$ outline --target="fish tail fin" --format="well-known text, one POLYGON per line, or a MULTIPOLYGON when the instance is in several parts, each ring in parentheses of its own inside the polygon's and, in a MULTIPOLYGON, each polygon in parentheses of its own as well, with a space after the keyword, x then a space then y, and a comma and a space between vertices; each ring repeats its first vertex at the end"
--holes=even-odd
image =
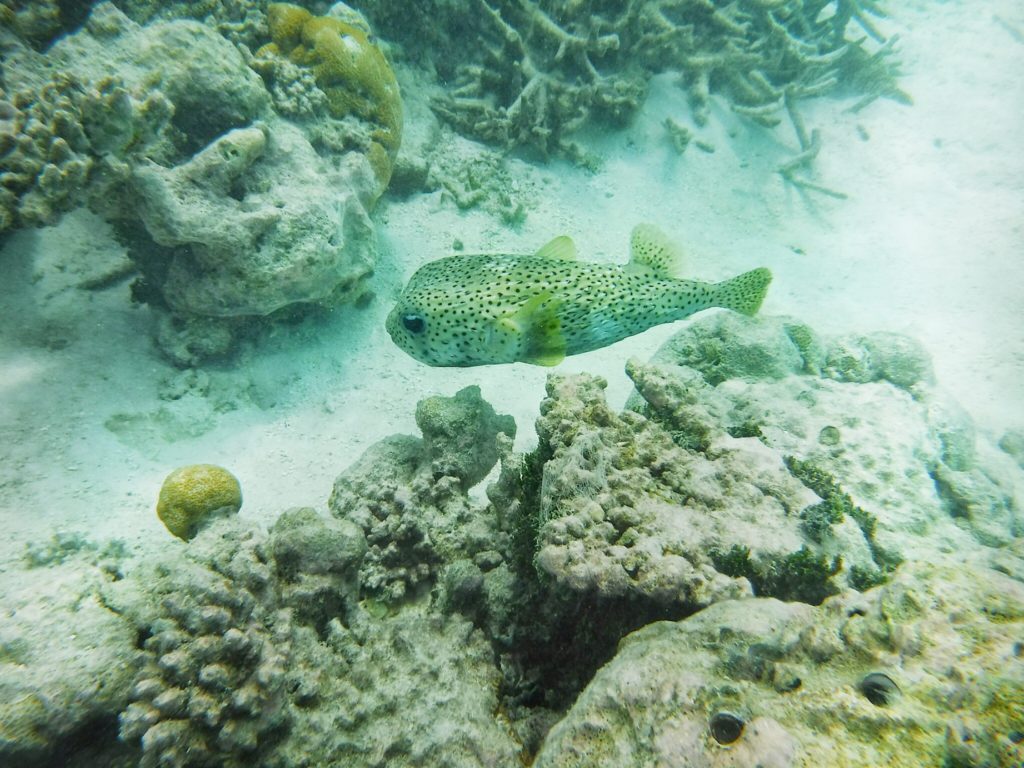
POLYGON ((715 284, 714 289, 714 305, 732 310, 745 315, 751 316, 757 313, 763 301, 772 278, 770 270, 762 267, 747 272, 725 281, 715 284))

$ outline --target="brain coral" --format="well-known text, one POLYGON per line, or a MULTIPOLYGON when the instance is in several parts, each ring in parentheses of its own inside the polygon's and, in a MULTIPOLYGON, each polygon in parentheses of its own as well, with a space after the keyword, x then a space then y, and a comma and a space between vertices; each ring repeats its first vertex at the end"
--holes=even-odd
POLYGON ((242 502, 240 483, 230 472, 219 466, 207 464, 182 466, 168 475, 160 491, 157 507, 157 514, 170 532, 182 539, 189 540, 196 534, 202 523, 219 511, 227 510, 231 513, 237 512, 242 502))

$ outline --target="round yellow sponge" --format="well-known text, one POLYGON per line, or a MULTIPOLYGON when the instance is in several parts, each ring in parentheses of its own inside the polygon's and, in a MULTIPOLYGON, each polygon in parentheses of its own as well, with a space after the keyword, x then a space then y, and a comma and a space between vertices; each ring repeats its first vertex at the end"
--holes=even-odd
POLYGON ((161 488, 157 505, 157 515, 171 533, 186 541, 195 536, 202 522, 216 512, 236 513, 242 505, 240 482, 227 470, 219 466, 207 464, 196 464, 178 468, 168 475, 161 488))

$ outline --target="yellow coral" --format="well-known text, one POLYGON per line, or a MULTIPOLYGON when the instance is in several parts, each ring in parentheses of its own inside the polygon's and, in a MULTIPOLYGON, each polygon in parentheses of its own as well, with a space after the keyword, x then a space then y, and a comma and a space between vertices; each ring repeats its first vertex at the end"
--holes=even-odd
POLYGON ((304 26, 313 16, 308 10, 288 3, 273 3, 268 6, 267 13, 267 19, 271 37, 278 46, 286 50, 290 50, 300 43, 304 26))
POLYGON ((379 158, 381 147, 388 158, 388 163, 376 162, 374 168, 383 187, 389 180, 393 161, 400 145, 403 119, 399 89, 394 73, 380 49, 370 41, 365 30, 333 17, 315 17, 303 8, 286 3, 273 3, 268 6, 268 22, 273 42, 262 48, 259 53, 282 54, 293 62, 311 69, 320 88, 325 93, 331 114, 339 119, 352 114, 377 125, 371 136, 379 158))
POLYGON ((243 502, 239 481, 227 470, 219 466, 207 464, 196 464, 178 468, 168 475, 161 488, 157 505, 157 515, 172 534, 186 541, 193 537, 204 520, 217 511, 237 512, 243 502))

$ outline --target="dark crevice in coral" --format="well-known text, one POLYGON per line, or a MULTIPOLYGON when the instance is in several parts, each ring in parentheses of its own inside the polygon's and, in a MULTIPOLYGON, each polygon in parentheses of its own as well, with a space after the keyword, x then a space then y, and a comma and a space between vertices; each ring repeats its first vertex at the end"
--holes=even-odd
POLYGON ((50 42, 55 42, 57 38, 77 31, 85 22, 92 10, 94 0, 57 0, 57 5, 62 23, 62 27, 57 34, 50 42))
POLYGON ((655 621, 678 621, 694 613, 698 607, 687 605, 667 606, 627 597, 617 600, 569 599, 552 589, 533 584, 526 587, 527 595, 522 606, 513 613, 519 620, 515 626, 504 628, 501 639, 492 638, 505 676, 501 696, 509 710, 524 715, 523 710, 538 707, 562 711, 568 708, 601 667, 614 656, 618 643, 628 634, 655 621))
POLYGON ((127 768, 139 765, 140 751, 137 747, 122 742, 118 736, 119 722, 116 714, 109 714, 94 718, 85 722, 67 737, 54 745, 52 752, 47 760, 38 764, 28 763, 19 763, 24 768, 32 768, 35 764, 40 768, 90 768, 103 765, 107 768, 127 768))
POLYGON ((967 500, 957 493, 953 485, 945 478, 939 467, 931 470, 929 474, 934 484, 939 499, 945 512, 951 517, 957 519, 969 519, 969 509, 967 500))
POLYGON ((149 627, 139 628, 136 634, 136 638, 134 644, 137 649, 141 650, 146 647, 146 642, 153 635, 149 627))

